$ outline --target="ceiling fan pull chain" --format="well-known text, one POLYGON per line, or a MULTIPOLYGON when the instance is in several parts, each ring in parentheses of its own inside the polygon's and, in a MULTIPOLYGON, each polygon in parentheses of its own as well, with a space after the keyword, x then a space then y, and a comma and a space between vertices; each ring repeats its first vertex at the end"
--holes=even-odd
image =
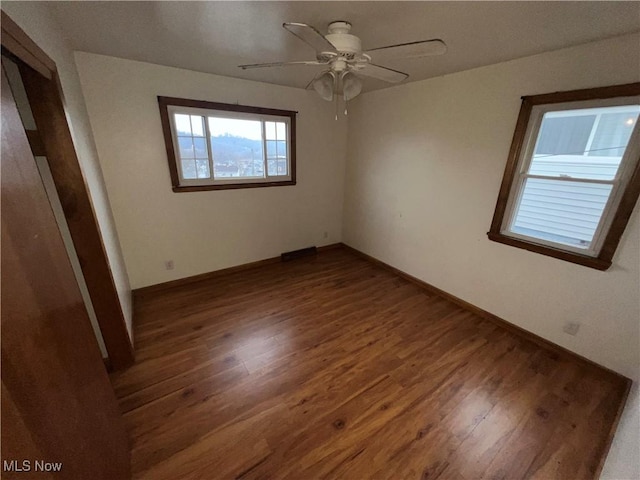
POLYGON ((346 89, 345 84, 344 77, 343 75, 342 82, 344 106, 344 115, 347 116, 348 114, 348 102, 349 98, 346 89))
POLYGON ((334 78, 333 93, 335 97, 335 118, 336 122, 338 120, 339 112, 339 104, 338 83, 338 76, 334 74, 334 78))

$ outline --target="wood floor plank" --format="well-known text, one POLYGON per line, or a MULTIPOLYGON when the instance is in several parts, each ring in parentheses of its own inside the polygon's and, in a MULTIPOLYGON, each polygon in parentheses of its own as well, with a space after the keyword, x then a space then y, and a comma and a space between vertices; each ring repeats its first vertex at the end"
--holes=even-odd
POLYGON ((443 479, 594 478, 626 388, 623 379, 607 371, 544 348, 343 249, 331 249, 313 257, 241 271, 139 295, 135 304, 136 365, 111 377, 132 439, 132 468, 135 478, 146 479, 285 479, 438 478, 443 479))

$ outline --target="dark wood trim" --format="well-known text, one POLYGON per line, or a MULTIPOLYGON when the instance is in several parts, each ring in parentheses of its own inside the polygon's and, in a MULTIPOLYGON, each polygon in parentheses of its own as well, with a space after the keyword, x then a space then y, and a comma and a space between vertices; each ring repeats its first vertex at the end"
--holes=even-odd
POLYGON ((521 97, 522 102, 500 188, 490 229, 487 235, 490 240, 599 270, 607 270, 612 264, 613 257, 640 194, 640 158, 636 162, 635 169, 624 191, 613 219, 597 257, 592 257, 506 235, 500 232, 510 194, 518 168, 529 120, 533 106, 539 105, 621 97, 640 96, 640 82, 628 84, 521 97))
POLYGON ((318 254, 318 249, 314 246, 309 247, 287 252, 282 253, 280 257, 281 257, 281 261, 285 262, 294 260, 306 257, 315 256, 318 254))
MULTIPOLYGON (((167 156, 170 176, 174 193, 176 188, 187 188, 185 187, 180 187, 179 174, 177 168, 177 161, 174 148, 169 115, 168 110, 168 103, 164 100, 160 100, 166 97, 158 97, 159 109, 164 142, 165 144, 165 149, 167 156)), ((188 190, 191 191, 199 191, 197 190, 188 190)))
POLYGON ((428 292, 444 298, 457 305, 499 326, 512 333, 532 342, 541 347, 562 356, 569 357, 576 361, 593 366, 595 366, 616 376, 624 380, 630 384, 631 380, 624 376, 612 370, 582 356, 533 333, 528 331, 462 299, 453 295, 430 284, 350 246, 343 243, 342 247, 364 259, 407 280, 428 292))
POLYGON ((499 232, 500 230, 514 177, 516 173, 521 150, 532 108, 532 104, 525 99, 523 99, 512 141, 500 188, 495 211, 490 228, 490 232, 499 232))
MULTIPOLYGON (((261 260, 200 274, 157 284, 139 288, 133 290, 134 301, 142 296, 155 293, 209 279, 216 278, 229 274, 257 268, 263 266, 282 262, 281 256, 277 256, 261 260)), ((342 244, 337 243, 316 248, 318 253, 338 248, 342 248, 342 244)))
POLYGON ((157 96, 158 101, 165 148, 169 165, 169 171, 172 184, 172 190, 177 193, 184 192, 196 192, 218 190, 287 186, 296 185, 296 118, 297 112, 293 111, 268 108, 189 99, 185 99, 173 97, 157 96), (168 110, 168 106, 179 106, 204 109, 279 116, 290 118, 290 166, 291 180, 283 181, 272 181, 256 182, 201 185, 180 185, 178 162, 176 158, 168 110))
POLYGON ((601 251, 600 257, 611 261, 619 244, 623 233, 633 212, 636 203, 640 195, 640 158, 636 164, 634 171, 624 192, 617 210, 604 242, 601 251))
POLYGON ((597 258, 570 252, 543 245, 533 243, 522 240, 499 233, 488 232, 487 235, 490 240, 507 245, 512 246, 536 253, 567 261, 573 263, 603 271, 607 270, 612 264, 612 262, 603 260, 597 258))
POLYGON ((223 103, 201 100, 186 99, 173 97, 158 96, 159 105, 166 106, 179 106, 236 112, 289 117, 293 120, 298 112, 294 111, 244 105, 223 103))
POLYGON ((126 324, 91 200, 79 163, 67 121, 62 90, 55 64, 6 13, 2 11, 2 49, 16 59, 37 127, 37 132, 41 145, 37 146, 41 155, 46 156, 68 225, 110 360, 114 369, 122 369, 133 363, 134 355, 126 324))
POLYGON ((326 251, 328 251, 336 249, 340 249, 344 247, 344 244, 340 243, 333 243, 335 244, 330 244, 318 247, 317 248, 318 253, 326 251))
POLYGON ((576 90, 556 92, 522 97, 522 99, 533 105, 549 104, 571 102, 620 97, 628 97, 640 95, 640 82, 610 86, 576 90))
POLYGON ((30 146, 32 152, 34 156, 46 156, 46 153, 44 145, 37 130, 25 130, 30 146))
MULTIPOLYGON (((290 181, 266 182, 238 183, 208 185, 173 186, 172 189, 175 192, 196 192, 216 190, 242 189, 249 188, 253 188, 274 187, 281 186, 296 185, 295 179, 290 181)), ((174 161, 174 166, 176 165, 174 161)))
POLYGON ((290 119, 290 134, 291 132, 290 145, 291 159, 290 163, 291 177, 291 185, 295 185, 297 176, 297 166, 296 168, 297 160, 297 133, 296 120, 297 112, 291 112, 290 119))
POLYGON ((148 286, 139 288, 133 290, 134 301, 145 295, 152 294, 202 281, 220 277, 229 274, 252 269, 272 264, 281 262, 280 256, 277 256, 244 264, 182 278, 148 286))
POLYGON ((53 75, 56 71, 56 66, 52 59, 34 42, 25 33, 4 11, 1 11, 1 41, 3 50, 16 57, 29 66, 48 79, 52 79, 53 75))
POLYGON ((122 369, 132 364, 134 359, 133 348, 128 333, 125 320, 91 201, 78 160, 66 119, 65 113, 57 83, 43 77, 28 66, 20 65, 20 71, 34 117, 44 145, 47 159, 80 263, 89 293, 111 363, 115 369, 122 369))

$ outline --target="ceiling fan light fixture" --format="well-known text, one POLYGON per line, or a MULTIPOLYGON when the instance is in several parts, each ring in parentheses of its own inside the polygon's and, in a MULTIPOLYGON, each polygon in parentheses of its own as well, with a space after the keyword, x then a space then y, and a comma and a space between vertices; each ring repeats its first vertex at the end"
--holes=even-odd
POLYGON ((356 75, 349 71, 345 71, 342 75, 341 79, 342 79, 343 96, 345 101, 349 101, 357 96, 361 93, 362 89, 362 81, 356 75))
POLYGON ((327 101, 333 101, 335 78, 335 74, 331 71, 326 71, 318 76, 313 80, 312 85, 315 91, 319 94, 321 98, 327 101))

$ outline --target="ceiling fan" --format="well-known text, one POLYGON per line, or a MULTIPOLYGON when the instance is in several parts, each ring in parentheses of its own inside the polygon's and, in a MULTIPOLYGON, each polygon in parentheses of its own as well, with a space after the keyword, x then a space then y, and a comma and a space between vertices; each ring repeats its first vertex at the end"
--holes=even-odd
POLYGON ((447 49, 446 45, 440 38, 399 44, 374 49, 363 52, 360 39, 350 33, 352 25, 346 21, 334 21, 328 25, 328 35, 323 35, 312 26, 302 23, 284 23, 283 27, 315 49, 316 53, 316 60, 251 64, 239 65, 243 69, 271 67, 302 66, 326 67, 312 79, 307 88, 312 87, 324 100, 332 101, 335 95, 337 110, 338 94, 341 88, 346 110, 346 102, 360 94, 362 87, 361 75, 392 83, 400 83, 410 75, 405 73, 375 64, 371 60, 382 61, 386 59, 415 58, 446 53, 447 49))

